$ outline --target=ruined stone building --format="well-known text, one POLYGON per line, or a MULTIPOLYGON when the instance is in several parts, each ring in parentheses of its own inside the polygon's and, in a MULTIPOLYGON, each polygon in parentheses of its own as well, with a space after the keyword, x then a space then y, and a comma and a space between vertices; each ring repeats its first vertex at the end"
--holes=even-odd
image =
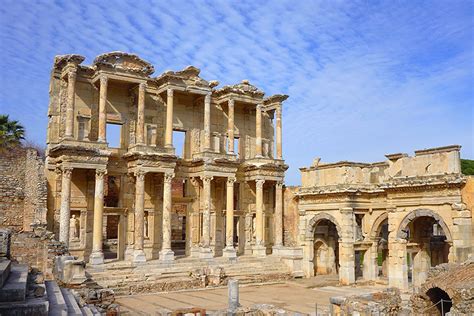
MULTIPOLYGON (((42 222, 69 248, 70 253, 87 262, 91 273, 98 273, 102 263, 117 262, 129 268, 146 261, 155 260, 150 266, 161 268, 177 258, 188 257, 203 266, 212 258, 223 257, 215 262, 231 269, 232 264, 248 262, 240 268, 246 270, 257 262, 262 270, 272 266, 279 275, 306 276, 337 273, 342 284, 352 284, 358 279, 372 280, 387 279, 389 285, 405 289, 411 284, 418 288, 425 280, 430 267, 447 262, 464 262, 473 252, 473 233, 474 178, 462 175, 460 168, 460 145, 414 151, 416 155, 398 154, 387 155, 387 160, 375 163, 322 163, 317 158, 310 167, 301 168, 302 182, 300 187, 284 187, 284 175, 287 168, 282 155, 282 104, 289 96, 283 95, 264 96, 263 92, 245 80, 238 84, 220 87, 218 82, 201 79, 198 68, 190 66, 180 71, 167 71, 157 77, 151 64, 132 54, 113 52, 98 56, 91 65, 82 65, 84 57, 77 55, 56 56, 51 74, 49 116, 45 170, 47 190, 39 188, 39 195, 47 193, 47 209, 36 204, 42 222)), ((21 224, 26 230, 36 215, 28 210, 21 224)), ((184 259, 182 266, 175 262, 175 269, 189 269, 184 259)), ((29 196, 17 209, 30 203, 29 196)), ((19 182, 27 178, 22 172, 19 182)), ((39 161, 32 170, 38 171, 39 161)))
POLYGON ((238 84, 218 88, 218 82, 205 80, 199 76, 200 70, 192 65, 180 71, 168 71, 153 77, 154 66, 135 55, 118 52, 99 55, 91 65, 82 65, 84 57, 77 55, 56 56, 51 75, 46 167, 48 187, 48 225, 69 248, 71 253, 93 264, 101 264, 108 258, 138 262, 154 259, 171 262, 177 256, 193 256, 204 259, 217 256, 234 257, 245 253, 263 257, 282 246, 282 190, 286 166, 282 156, 282 132, 281 115, 282 103, 289 96, 277 95, 265 97, 263 92, 245 80, 238 84))
POLYGON ((300 169, 302 174, 302 186, 294 192, 299 218, 298 229, 296 233, 299 244, 303 250, 302 268, 306 276, 337 273, 342 284, 354 283, 356 279, 375 280, 388 277, 389 285, 407 290, 410 281, 417 288, 424 282, 431 267, 446 262, 464 262, 473 252, 473 232, 474 179, 461 175, 460 162, 460 145, 414 151, 416 156, 411 157, 406 154, 396 154, 386 155, 387 161, 375 163, 357 163, 345 161, 336 163, 322 163, 317 158, 310 167, 300 169))

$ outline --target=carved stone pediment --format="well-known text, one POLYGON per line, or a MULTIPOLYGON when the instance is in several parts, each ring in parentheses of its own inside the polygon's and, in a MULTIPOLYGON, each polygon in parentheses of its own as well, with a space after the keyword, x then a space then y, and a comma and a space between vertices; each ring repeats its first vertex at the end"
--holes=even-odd
POLYGON ((97 68, 109 68, 117 70, 122 71, 141 74, 147 76, 153 74, 154 70, 154 66, 148 62, 142 59, 138 56, 134 54, 125 53, 116 51, 103 54, 96 57, 93 64, 97 68))
POLYGON ((171 82, 179 85, 183 85, 193 87, 207 88, 211 88, 219 84, 215 81, 209 81, 211 82, 205 80, 199 76, 200 72, 199 68, 192 66, 188 66, 180 71, 167 71, 158 77, 156 79, 158 85, 160 85, 167 82, 171 82))
POLYGON ((273 95, 264 99, 264 105, 270 105, 276 103, 281 103, 288 99, 289 96, 288 95, 276 94, 274 95, 273 95))
POLYGON ((217 96, 221 96, 227 94, 233 93, 243 95, 247 95, 251 97, 262 98, 264 98, 263 97, 265 93, 261 90, 260 90, 255 86, 251 84, 248 80, 243 80, 241 83, 233 85, 227 85, 223 87, 220 89, 216 90, 215 95, 217 96))
POLYGON ((80 64, 85 60, 85 57, 81 55, 75 54, 68 54, 64 55, 59 55, 55 56, 54 61, 54 67, 59 70, 60 70, 69 64, 79 65, 80 64))

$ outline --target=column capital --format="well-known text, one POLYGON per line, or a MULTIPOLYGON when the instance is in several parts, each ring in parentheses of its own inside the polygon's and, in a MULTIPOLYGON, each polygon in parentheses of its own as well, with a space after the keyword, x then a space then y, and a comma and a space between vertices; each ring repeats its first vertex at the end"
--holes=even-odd
POLYGON ((96 169, 95 174, 96 172, 96 178, 103 179, 106 174, 107 174, 107 170, 105 169, 96 169))
POLYGON ((260 102, 258 105, 257 103, 256 109, 261 111, 263 107, 263 106, 260 102))
POLYGON ((277 181, 275 185, 277 189, 282 189, 284 184, 283 181, 277 181))
POLYGON ((214 177, 213 176, 205 175, 204 176, 200 176, 200 177, 203 182, 203 183, 207 183, 208 184, 212 181, 214 177))
POLYGON ((69 178, 70 178, 72 173, 73 169, 72 167, 63 167, 61 168, 62 174, 63 176, 69 178))
POLYGON ((277 119, 281 119, 282 111, 282 105, 280 102, 276 108, 275 112, 276 112, 277 119))
POLYGON ((353 211, 353 208, 349 207, 342 207, 341 209, 340 207, 340 212, 343 213, 349 213, 353 211))
POLYGON ((68 73, 67 76, 68 74, 68 80, 75 79, 76 79, 77 75, 77 70, 76 68, 72 68, 68 73))
POLYGON ((137 179, 137 180, 142 181, 144 180, 146 173, 146 171, 142 170, 136 170, 134 173, 134 174, 137 179))
POLYGON ((210 102, 212 94, 212 92, 208 92, 207 94, 206 92, 205 98, 205 102, 210 102))
POLYGON ((257 179, 255 180, 257 188, 263 188, 263 186, 265 182, 265 180, 263 179, 257 179))
POLYGON ((171 183, 174 177, 175 177, 175 173, 173 172, 167 172, 165 173, 164 174, 164 182, 167 183, 171 183))
POLYGON ((236 178, 234 177, 228 177, 227 180, 227 186, 233 186, 236 180, 236 178))
POLYGON ((108 83, 108 77, 105 75, 101 75, 100 78, 100 82, 101 86, 103 85, 107 85, 108 83))
POLYGON ((228 101, 228 106, 234 106, 234 99, 232 98, 231 97, 228 101))
POLYGON ((139 89, 144 90, 147 88, 147 83, 145 82, 141 82, 139 85, 139 89))
POLYGON ((168 88, 167 91, 167 96, 169 97, 173 97, 174 93, 174 90, 172 88, 168 88))

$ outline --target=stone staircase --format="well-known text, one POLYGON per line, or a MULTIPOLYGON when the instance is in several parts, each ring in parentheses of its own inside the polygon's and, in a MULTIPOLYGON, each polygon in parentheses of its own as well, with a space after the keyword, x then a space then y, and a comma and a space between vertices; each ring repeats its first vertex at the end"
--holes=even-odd
POLYGON ((46 281, 45 284, 35 284, 36 288, 43 288, 42 290, 30 291, 28 281, 28 265, 16 264, 5 258, 0 258, 0 315, 55 315, 59 315, 92 316, 101 314, 91 305, 86 305, 79 307, 76 299, 70 290, 65 288, 60 288, 55 281, 46 281))
MULTIPOLYGON (((204 287, 202 278, 196 277, 196 271, 204 269, 211 271, 210 277, 214 277, 213 272, 222 268, 226 278, 238 279, 241 284, 250 283, 259 283, 291 279, 291 273, 286 264, 281 261, 279 257, 271 256, 260 258, 252 256, 241 256, 235 260, 219 257, 208 260, 188 257, 176 260, 172 263, 163 263, 158 260, 154 260, 138 265, 128 262, 107 263, 101 266, 88 266, 87 271, 93 280, 101 287, 113 289, 116 296, 128 295, 142 293, 152 293, 204 287)), ((216 283, 210 285, 224 285, 216 283)))

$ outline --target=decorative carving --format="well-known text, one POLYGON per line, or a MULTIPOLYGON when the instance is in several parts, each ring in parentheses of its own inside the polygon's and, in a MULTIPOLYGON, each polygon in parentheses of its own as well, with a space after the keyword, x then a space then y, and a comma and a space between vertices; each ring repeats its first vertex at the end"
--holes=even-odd
POLYGON ((74 81, 76 79, 77 75, 76 71, 78 70, 76 68, 72 68, 68 73, 68 81, 74 81))
POLYGON ((283 182, 281 181, 277 181, 275 185, 278 190, 282 190, 283 186, 283 182))
POLYGON ((233 186, 236 180, 236 178, 234 177, 228 177, 227 180, 227 186, 233 186))
POLYGON ((224 95, 230 93, 234 93, 244 95, 248 95, 252 97, 261 98, 264 96, 264 92, 260 90, 256 87, 254 85, 250 84, 248 80, 242 80, 242 82, 238 84, 232 85, 227 85, 219 89, 215 92, 216 96, 224 95))
POLYGON ((167 172, 165 173, 164 174, 164 182, 170 184, 171 184, 172 181, 175 176, 175 174, 171 172, 167 172))
POLYGON ((85 57, 80 55, 74 54, 69 54, 65 55, 59 55, 55 56, 54 63, 54 67, 58 69, 61 69, 68 64, 78 65, 82 63, 85 59, 85 57))
POLYGON ((256 181, 255 179, 257 189, 263 189, 263 184, 264 186, 265 180, 263 179, 257 179, 256 181))
POLYGON ((102 87, 106 87, 108 83, 108 77, 104 75, 101 75, 100 78, 100 83, 101 87, 104 86, 102 87))
POLYGON ((70 179, 72 174, 73 168, 71 167, 64 167, 64 166, 60 169, 62 169, 62 174, 63 178, 65 178, 70 179))
POLYGON ((173 97, 174 95, 174 90, 170 88, 168 88, 167 91, 167 96, 169 97, 173 97))
POLYGON ((213 176, 205 175, 204 176, 200 176, 200 178, 203 182, 203 183, 207 184, 211 184, 209 183, 213 180, 213 176))
POLYGON ((93 65, 98 68, 102 67, 111 68, 128 72, 139 73, 148 76, 154 73, 154 67, 148 62, 142 59, 136 55, 123 52, 116 51, 99 55, 94 59, 93 65))
POLYGON ((135 176, 137 181, 144 181, 146 173, 146 171, 142 170, 138 169, 140 170, 136 170, 134 173, 135 176))
POLYGON ((107 170, 105 169, 96 169, 96 179, 103 180, 104 176, 107 174, 107 170))

